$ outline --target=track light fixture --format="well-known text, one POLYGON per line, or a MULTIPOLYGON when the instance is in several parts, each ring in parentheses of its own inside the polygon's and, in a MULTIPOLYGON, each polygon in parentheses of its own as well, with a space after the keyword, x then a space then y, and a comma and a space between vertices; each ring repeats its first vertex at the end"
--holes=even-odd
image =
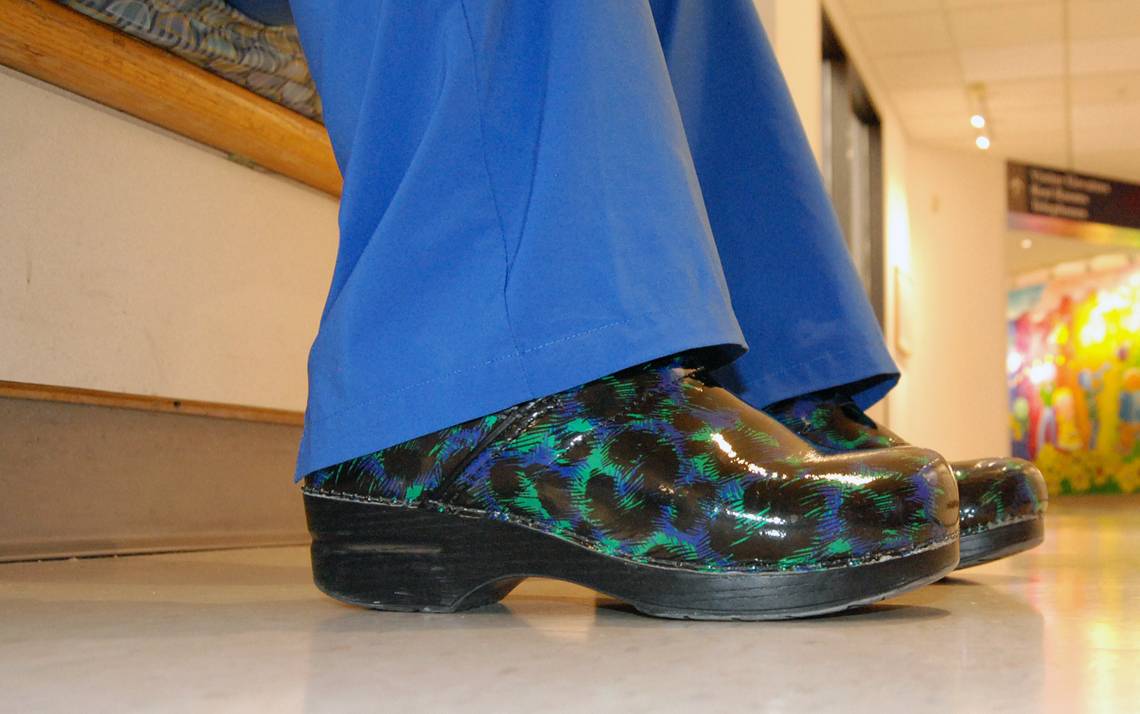
POLYGON ((990 126, 988 118, 988 109, 986 101, 986 94, 984 84, 976 83, 968 86, 968 95, 970 112, 969 121, 971 126, 975 131, 975 146, 980 150, 987 150, 991 147, 990 126))

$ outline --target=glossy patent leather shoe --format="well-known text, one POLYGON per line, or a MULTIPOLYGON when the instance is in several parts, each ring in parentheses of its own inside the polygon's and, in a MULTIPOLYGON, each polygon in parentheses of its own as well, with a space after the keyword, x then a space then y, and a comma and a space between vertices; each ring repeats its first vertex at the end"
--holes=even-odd
MULTIPOLYGON (((1033 464, 1023 459, 1004 457, 951 463, 958 486, 960 499, 961 568, 974 566, 1033 548, 1043 541, 1047 492, 1043 476, 1033 464)), ((876 423, 848 398, 837 394, 815 393, 776 404, 766 410, 791 430, 820 449, 830 453, 838 453, 906 446, 906 442, 888 429, 876 423)))
POLYGON ((767 416, 683 368, 641 367, 372 453, 311 474, 303 482, 317 586, 336 599, 379 609, 450 612, 498 601, 527 575, 573 581, 626 601, 644 613, 666 617, 712 619, 774 619, 822 614, 872 602, 935 580, 957 566, 957 491, 949 467, 936 453, 914 447, 828 456, 821 454, 767 416))

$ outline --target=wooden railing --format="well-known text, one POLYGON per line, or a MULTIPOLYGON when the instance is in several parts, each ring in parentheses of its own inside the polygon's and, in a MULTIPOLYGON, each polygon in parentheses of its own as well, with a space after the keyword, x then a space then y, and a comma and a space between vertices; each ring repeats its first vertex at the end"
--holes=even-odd
POLYGON ((49 0, 0 0, 0 64, 4 65, 225 152, 238 159, 294 179, 332 195, 340 195, 341 178, 323 126, 156 47, 136 39, 49 0))
POLYGON ((303 413, 297 411, 134 394, 59 386, 7 381, 0 380, 0 398, 36 400, 146 411, 154 411, 244 421, 290 425, 303 425, 303 413))

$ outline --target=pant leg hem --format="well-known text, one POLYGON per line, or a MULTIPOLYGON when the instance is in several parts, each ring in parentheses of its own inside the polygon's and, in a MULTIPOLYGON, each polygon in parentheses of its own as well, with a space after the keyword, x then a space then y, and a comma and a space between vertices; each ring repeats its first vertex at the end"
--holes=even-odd
POLYGON ((882 398, 898 382, 899 373, 881 340, 839 350, 822 352, 807 360, 758 373, 742 374, 731 365, 717 372, 716 377, 732 391, 753 406, 763 408, 783 400, 817 391, 853 385, 852 398, 862 408, 867 408, 882 398))
POLYGON ((746 350, 745 341, 730 310, 712 314, 702 310, 649 313, 542 343, 505 356, 480 361, 467 368, 418 385, 393 392, 362 395, 351 404, 318 418, 307 415, 295 475, 298 480, 313 471, 532 399, 562 391, 644 362, 697 348, 718 348, 724 361, 734 359, 746 350))

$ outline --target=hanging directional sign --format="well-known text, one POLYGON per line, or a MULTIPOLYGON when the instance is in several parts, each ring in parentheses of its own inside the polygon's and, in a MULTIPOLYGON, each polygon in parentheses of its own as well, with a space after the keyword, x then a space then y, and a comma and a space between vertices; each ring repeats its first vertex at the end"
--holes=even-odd
POLYGON ((1054 234, 1092 242, 1140 246, 1140 185, 1056 169, 1007 161, 1008 224, 1010 228, 1054 234))

